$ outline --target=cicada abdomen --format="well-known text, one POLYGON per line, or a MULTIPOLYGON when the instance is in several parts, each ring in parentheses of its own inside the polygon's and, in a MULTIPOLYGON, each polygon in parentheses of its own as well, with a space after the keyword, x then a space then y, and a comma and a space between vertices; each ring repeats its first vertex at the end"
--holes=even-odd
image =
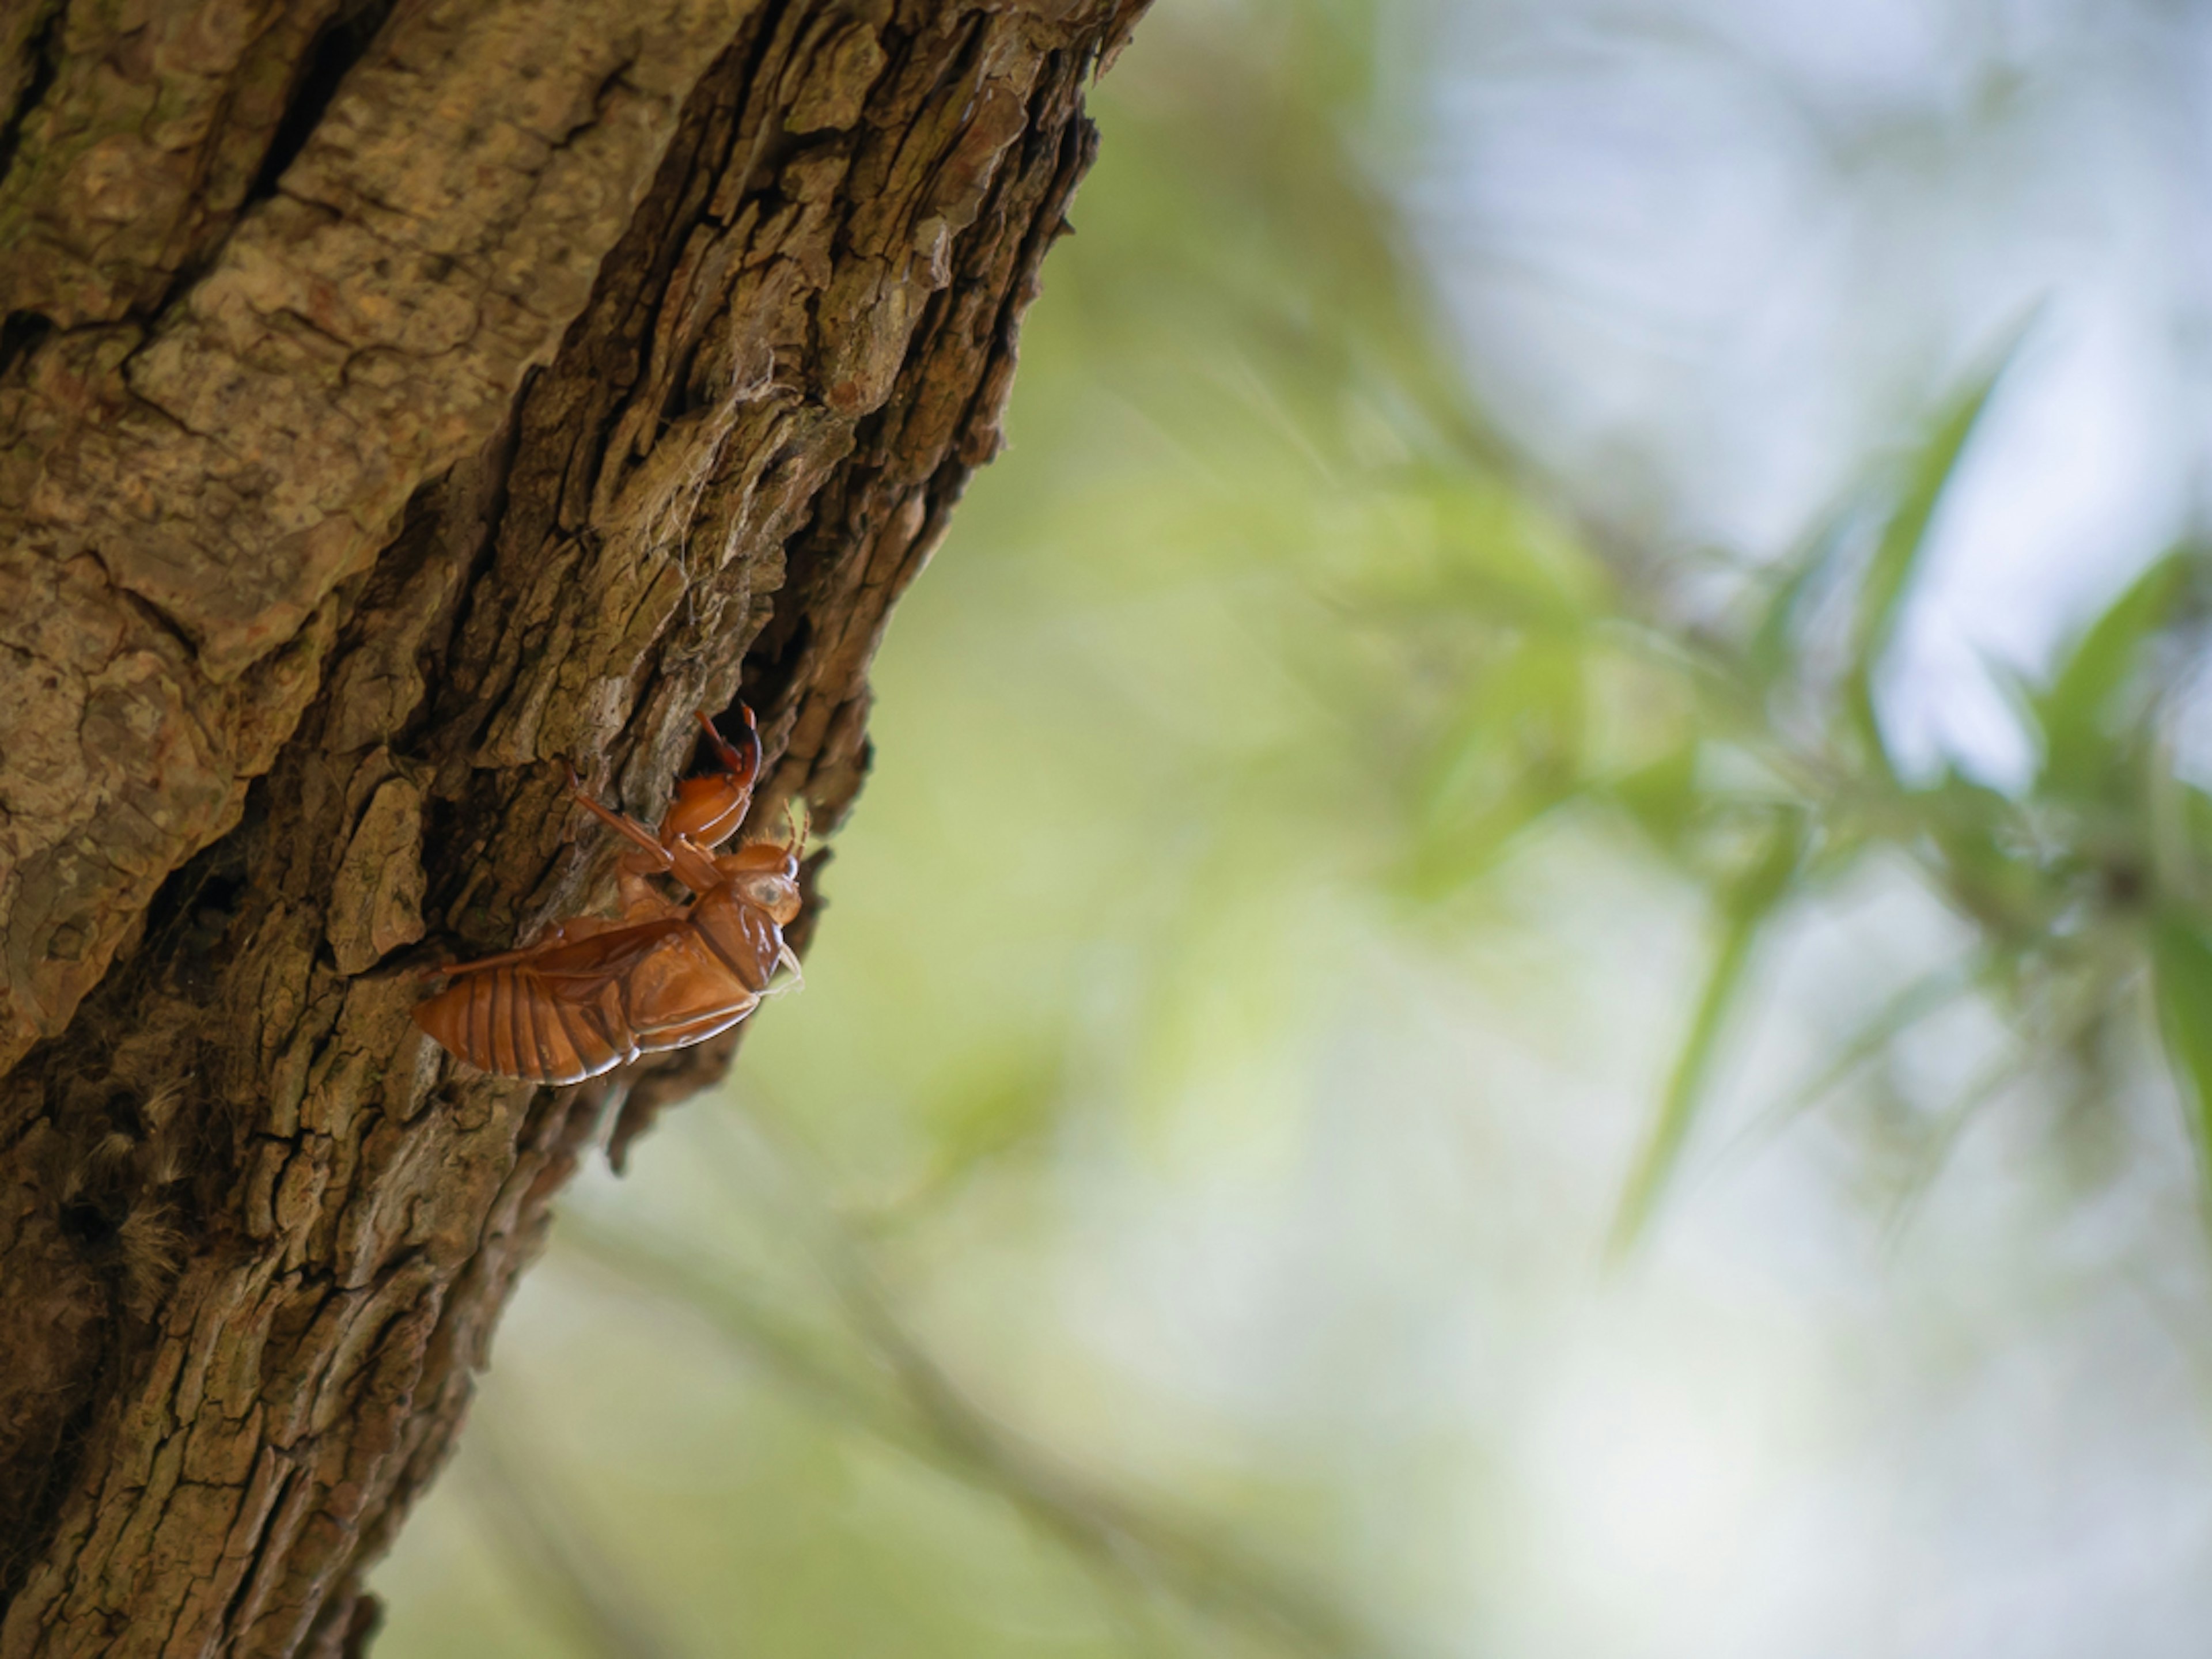
POLYGON ((544 975, 523 962, 459 974, 446 988, 413 1010, 416 1024, 452 1053, 483 1071, 554 1085, 582 1081, 637 1057, 641 1051, 620 1006, 620 980, 602 974, 586 981, 544 975))

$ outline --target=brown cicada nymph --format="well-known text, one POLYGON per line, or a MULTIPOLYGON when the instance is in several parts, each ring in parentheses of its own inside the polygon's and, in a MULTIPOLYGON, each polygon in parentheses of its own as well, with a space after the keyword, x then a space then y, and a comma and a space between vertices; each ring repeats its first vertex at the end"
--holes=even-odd
POLYGON ((762 752, 751 711, 744 708, 745 733, 735 744, 724 738, 704 713, 697 716, 722 763, 720 773, 683 781, 657 832, 590 798, 571 769, 569 790, 580 804, 634 844, 618 865, 619 917, 567 920, 520 949, 437 969, 451 982, 412 1010, 416 1024, 449 1051, 482 1071, 547 1084, 573 1084, 647 1054, 686 1047, 730 1029, 757 1007, 780 967, 798 967, 781 931, 799 914, 799 845, 757 842, 726 855, 714 850, 738 831, 750 805, 762 752), (672 877, 690 892, 683 900, 665 896, 653 883, 653 876, 672 877))

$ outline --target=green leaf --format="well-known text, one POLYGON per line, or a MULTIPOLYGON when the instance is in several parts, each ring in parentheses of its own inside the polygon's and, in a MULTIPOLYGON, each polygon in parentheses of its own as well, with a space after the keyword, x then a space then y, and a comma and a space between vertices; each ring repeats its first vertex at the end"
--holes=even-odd
POLYGON ((1765 688, 1798 667, 1802 659, 1796 642, 1808 611, 1819 608, 1808 599, 1818 580, 1833 571, 1851 538, 1850 532, 1864 509, 1864 488, 1858 488, 1825 513, 1811 531, 1766 574, 1759 586, 1762 598, 1743 649, 1742 663, 1753 684, 1765 688))
POLYGON ((1506 645, 1470 677, 1457 697, 1458 708, 1409 781, 1408 817, 1413 838, 1402 874, 1410 893, 1436 898, 1480 877, 1522 831, 1584 790, 1583 755, 1589 721, 1588 663, 1579 638, 1531 632, 1506 645))
POLYGON ((1778 817, 1769 828, 1765 847, 1749 869, 1728 889, 1722 903, 1720 943, 1656 1116, 1633 1165, 1615 1217, 1608 1250, 1617 1259, 1636 1246, 1676 1168, 1705 1097, 1714 1050, 1763 930, 1780 902, 1791 890, 1806 848, 1806 822, 1795 813, 1778 817))
POLYGON ((1884 1003, 1815 1077, 1787 1097, 1764 1109, 1739 1135, 1739 1145, 1766 1142, 1840 1088, 1867 1065, 1888 1053, 1900 1037, 1926 1019, 1980 988, 1990 972, 1987 959, 1978 957, 1944 964, 1915 979, 1884 1003))
POLYGON ((2153 969, 2160 1030, 2175 1085, 2185 1105, 2198 1158, 2200 1185, 2209 1203, 2212 1203, 2212 945, 2192 921, 2168 912, 2154 924, 2151 939, 2153 969))
POLYGON ((2153 563, 2084 630, 2033 705, 2044 736, 2043 786, 2054 792, 2078 797, 2096 796, 2117 748, 2112 739, 2123 717, 2116 704, 2135 678, 2146 646, 2169 620, 2183 592, 2191 556, 2190 550, 2176 549, 2153 563))
POLYGON ((2019 802, 1998 790, 1948 769, 1939 781, 1912 796, 1917 855, 1939 881, 1941 892, 1954 908, 1974 921, 1992 944, 2009 951, 2027 951, 2052 923, 2055 912, 2066 901, 2064 890, 2038 856, 2031 824, 2019 802))
POLYGON ((2001 379, 2015 357, 2034 319, 2033 315, 2016 328, 1986 369, 1948 404, 1908 469, 1901 492, 1884 523, 1874 553, 1861 583, 1845 688, 1848 708, 1870 752, 1887 770, 1893 769, 1873 709, 1872 683, 1875 672, 1891 643, 1925 550, 1936 514, 2001 379))
POLYGON ((1668 854, 1677 854, 1695 820, 1698 802, 1697 782, 1698 745, 1686 741, 1654 760, 1610 780, 1606 790, 1647 838, 1668 854))

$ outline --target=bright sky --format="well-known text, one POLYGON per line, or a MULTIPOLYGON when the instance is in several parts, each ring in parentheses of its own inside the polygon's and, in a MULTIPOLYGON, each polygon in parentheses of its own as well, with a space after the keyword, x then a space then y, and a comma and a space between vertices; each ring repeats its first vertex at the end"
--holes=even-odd
MULTIPOLYGON (((2026 319, 2030 327, 1945 510, 1884 688, 1892 732, 1924 766, 1943 753, 1997 783, 2022 779, 2031 759, 1987 665, 2035 674, 2074 624, 2203 515, 2212 423, 2212 7, 2097 0, 1503 0, 1406 5, 1404 106, 1426 165, 1410 198, 1418 234, 1492 418, 1592 512, 1662 549, 1771 558, 2026 319)), ((2091 1214, 2038 1210, 2019 1121, 1969 1140, 1888 1264, 1851 1246, 1816 1143, 1765 1152, 1679 1206, 1657 1258, 1557 1339, 1520 1454, 1531 1499, 1530 1577, 1515 1591, 1498 1650, 1519 1654, 2178 1655, 2202 1650, 2201 1570, 2212 1530, 2202 1371, 2185 1357, 2200 1316, 2180 1135, 2091 1214)), ((1875 883, 1862 915, 1830 918, 1778 967, 1759 1042, 1779 1054, 1807 1042, 1802 1014, 1933 920, 1875 883)), ((1971 1048, 1971 1034, 1937 1032, 1931 1065, 1971 1048)))
POLYGON ((1908 755, 1948 751, 1996 781, 2019 777, 2027 758, 1983 663, 2035 670, 2083 608, 2110 594, 2203 511, 2212 386, 2212 9, 2112 0, 1532 0, 1532 3, 1441 4, 1419 36, 1449 67, 1435 79, 1416 213, 1436 276, 1497 419, 1601 512, 1666 543, 1766 556, 1785 546, 1861 465, 2032 316, 2029 334, 1939 528, 1927 579, 1893 662, 1888 711, 1908 755))

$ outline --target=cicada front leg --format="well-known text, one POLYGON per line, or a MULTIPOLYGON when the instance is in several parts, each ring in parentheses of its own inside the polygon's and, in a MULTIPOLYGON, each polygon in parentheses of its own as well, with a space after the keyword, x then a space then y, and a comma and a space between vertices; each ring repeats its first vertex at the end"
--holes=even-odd
POLYGON ((643 825, 611 813, 577 790, 581 803, 635 843, 619 862, 617 878, 625 914, 647 912, 653 875, 674 874, 697 891, 707 868, 693 860, 690 877, 675 868, 680 844, 686 843, 708 854, 738 831, 749 809, 763 755, 755 718, 750 706, 738 704, 744 727, 737 742, 726 738, 704 708, 694 716, 720 764, 720 770, 678 781, 672 800, 653 837, 659 848, 645 845, 643 825))
POLYGON ((572 766, 568 775, 572 796, 588 811, 633 843, 634 851, 626 855, 617 871, 618 890, 623 896, 626 915, 634 907, 645 915, 671 913, 679 908, 659 898, 646 878, 653 873, 672 875, 696 892, 706 892, 720 881, 711 855, 681 835, 664 842, 641 823, 600 803, 584 790, 572 766))
MULTIPOLYGON (((725 738, 703 708, 694 716, 720 763, 720 770, 678 781, 672 801, 659 825, 658 838, 663 846, 672 848, 678 840, 688 840, 709 851, 736 834, 748 811, 763 756, 755 718, 748 705, 738 705, 744 723, 742 737, 734 743, 725 738)), ((626 855, 623 866, 641 875, 653 874, 653 866, 642 853, 626 855)))

